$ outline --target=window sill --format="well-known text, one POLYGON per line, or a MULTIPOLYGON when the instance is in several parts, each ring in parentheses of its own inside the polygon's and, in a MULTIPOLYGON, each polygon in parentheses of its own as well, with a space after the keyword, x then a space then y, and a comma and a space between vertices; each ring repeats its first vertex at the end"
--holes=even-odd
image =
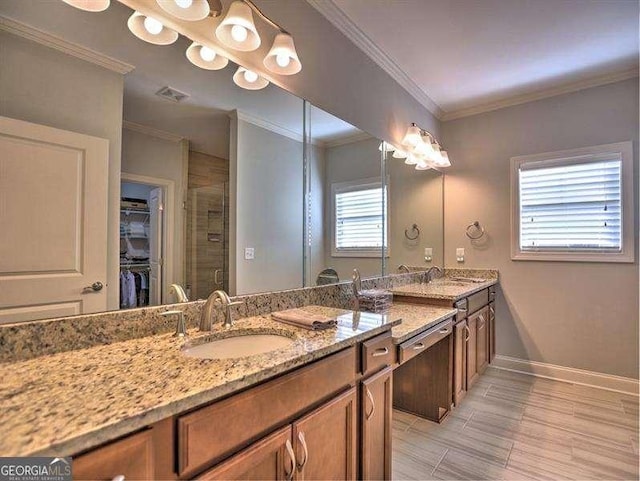
POLYGON ((512 261, 528 261, 561 262, 573 262, 610 263, 635 263, 634 252, 608 253, 562 252, 525 252, 520 251, 511 254, 512 261))

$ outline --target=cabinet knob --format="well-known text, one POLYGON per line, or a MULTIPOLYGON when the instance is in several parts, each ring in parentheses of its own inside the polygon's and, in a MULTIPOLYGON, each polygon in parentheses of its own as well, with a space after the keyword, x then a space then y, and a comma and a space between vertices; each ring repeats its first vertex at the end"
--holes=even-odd
POLYGON ((124 475, 118 475, 114 477, 113 476, 112 481, 125 481, 126 479, 124 475))

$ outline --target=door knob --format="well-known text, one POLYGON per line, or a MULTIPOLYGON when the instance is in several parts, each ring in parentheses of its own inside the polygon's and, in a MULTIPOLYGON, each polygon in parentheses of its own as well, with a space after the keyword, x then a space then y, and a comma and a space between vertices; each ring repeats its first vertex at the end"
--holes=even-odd
POLYGON ((104 285, 100 281, 96 281, 98 282, 95 282, 89 286, 87 286, 83 289, 86 291, 91 290, 95 292, 101 291, 103 289, 104 285))

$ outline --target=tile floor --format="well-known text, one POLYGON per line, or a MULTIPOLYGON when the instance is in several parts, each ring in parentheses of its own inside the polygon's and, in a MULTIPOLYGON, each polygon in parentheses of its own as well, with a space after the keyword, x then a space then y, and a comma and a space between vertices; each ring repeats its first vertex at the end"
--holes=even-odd
POLYGON ((518 374, 489 367, 478 380, 459 406, 439 425, 400 411, 393 411, 393 480, 638 480, 638 397, 518 374))

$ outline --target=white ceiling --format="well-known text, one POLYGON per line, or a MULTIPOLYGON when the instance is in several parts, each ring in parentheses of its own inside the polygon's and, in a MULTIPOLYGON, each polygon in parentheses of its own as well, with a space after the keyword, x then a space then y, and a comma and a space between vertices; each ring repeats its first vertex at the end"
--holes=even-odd
POLYGON ((525 101, 529 94, 581 82, 574 87, 586 86, 590 78, 599 77, 599 83, 618 78, 628 78, 638 73, 639 7, 637 0, 307 0, 392 74, 429 109, 444 118, 481 106, 499 105, 514 99, 525 101))

